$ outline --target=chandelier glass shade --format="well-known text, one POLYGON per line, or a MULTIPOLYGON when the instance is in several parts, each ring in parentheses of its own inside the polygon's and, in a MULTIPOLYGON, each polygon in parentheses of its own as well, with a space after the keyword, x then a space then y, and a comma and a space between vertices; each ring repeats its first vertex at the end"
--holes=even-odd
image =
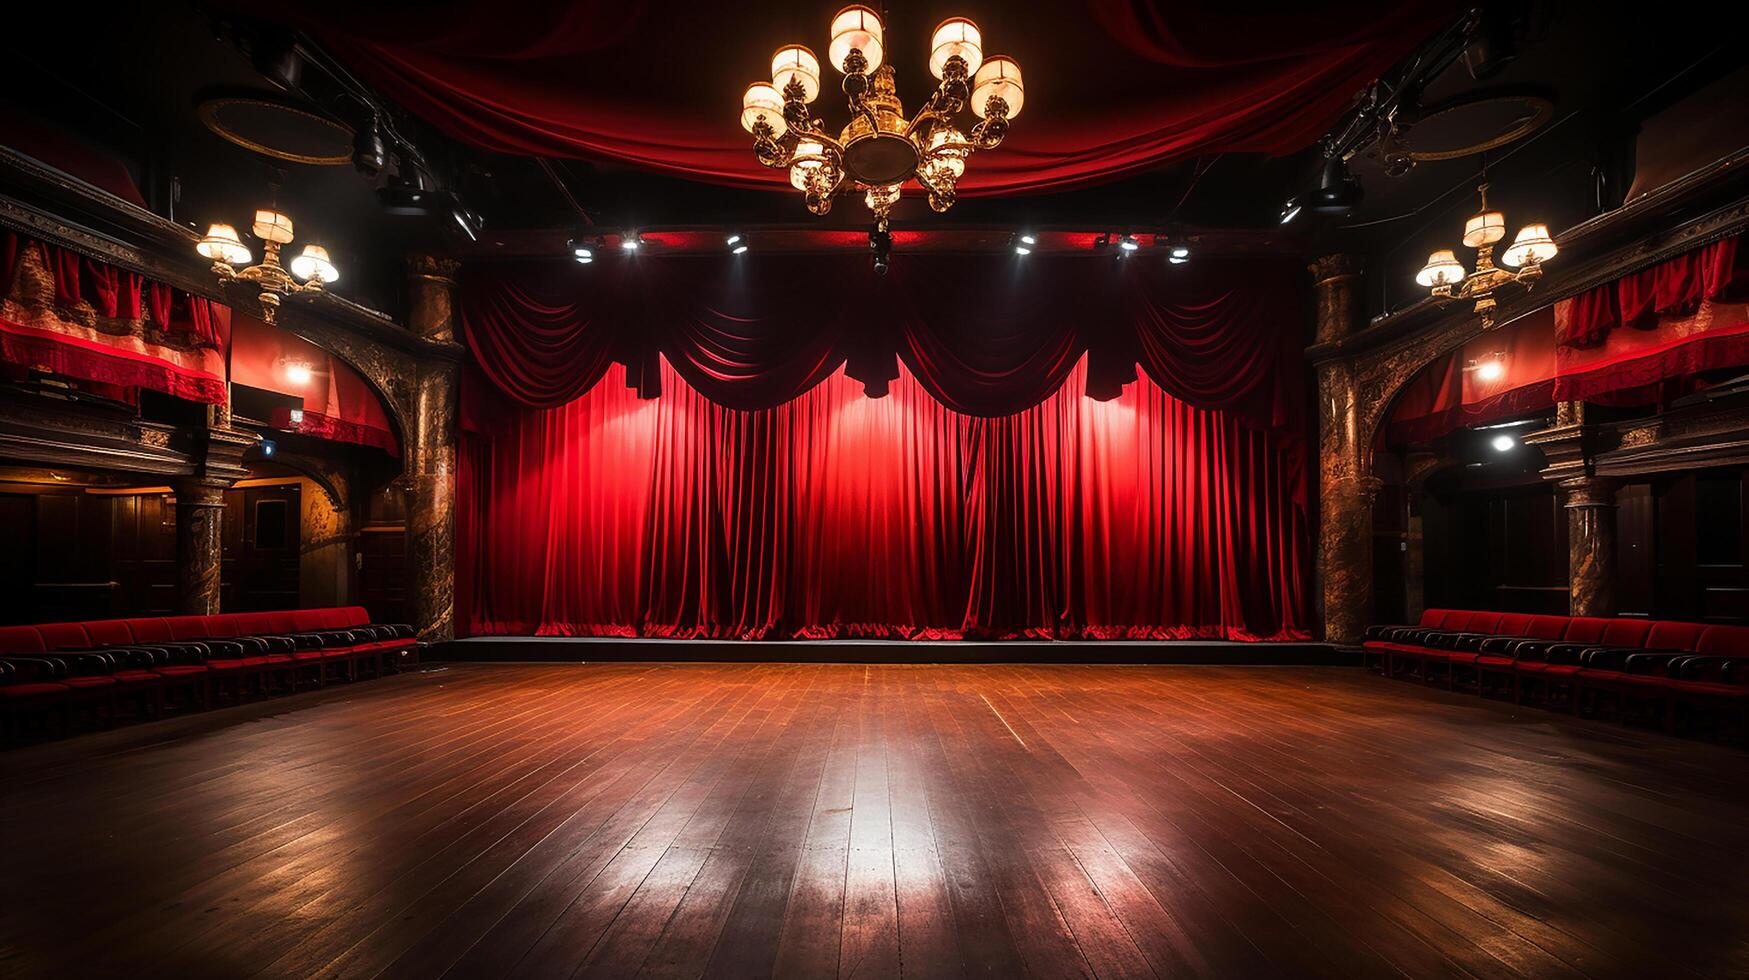
POLYGON ((273 322, 284 297, 304 292, 315 292, 338 280, 339 272, 323 245, 310 244, 291 261, 289 271, 280 261, 280 249, 294 240, 294 225, 291 217, 272 209, 262 209, 255 212, 250 231, 263 242, 263 258, 259 264, 247 265, 253 258, 251 250, 242 243, 234 227, 223 223, 214 223, 195 246, 197 253, 213 262, 214 273, 224 282, 236 281, 254 284, 258 289, 258 297, 264 321, 273 322))
POLYGON ((843 7, 831 20, 828 60, 841 74, 850 120, 834 133, 808 109, 820 92, 820 65, 811 50, 798 44, 782 47, 772 56, 772 81, 749 84, 742 99, 741 124, 755 138, 755 154, 761 165, 786 171, 812 213, 825 215, 838 194, 860 190, 881 229, 906 184, 915 179, 936 212, 952 208, 971 153, 998 147, 1023 104, 1024 86, 1018 64, 1010 57, 984 57, 982 33, 972 21, 954 17, 939 24, 930 37, 929 69, 940 83, 923 108, 908 118, 896 93, 894 68, 885 61, 885 27, 877 13, 865 5, 843 7), (968 108, 976 120, 968 128, 958 122, 968 108))
POLYGON ((1434 301, 1472 300, 1485 328, 1492 328, 1498 303, 1495 293, 1508 286, 1531 288, 1542 273, 1541 266, 1559 253, 1546 224, 1534 223, 1525 226, 1501 256, 1502 268, 1493 263, 1494 246, 1506 238, 1505 215, 1487 208, 1487 183, 1479 187, 1482 209, 1466 221, 1462 238, 1463 245, 1477 250, 1475 271, 1468 273, 1451 249, 1438 249, 1430 255, 1426 265, 1416 274, 1416 283, 1430 289, 1434 301))

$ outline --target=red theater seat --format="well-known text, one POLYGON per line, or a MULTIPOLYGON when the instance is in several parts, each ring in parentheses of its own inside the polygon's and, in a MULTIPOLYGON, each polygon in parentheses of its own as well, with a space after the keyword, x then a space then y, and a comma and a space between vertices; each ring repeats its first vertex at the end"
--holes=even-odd
POLYGON ((332 679, 356 679, 363 670, 379 677, 386 656, 415 663, 418 640, 409 626, 373 624, 363 607, 336 608, 132 619, 0 627, 0 708, 5 709, 8 738, 20 713, 92 703, 109 719, 116 699, 139 694, 144 711, 155 715, 164 705, 164 690, 186 691, 188 707, 208 706, 215 685, 237 697, 270 693, 277 678, 280 689, 293 690, 301 677, 319 686, 332 679))

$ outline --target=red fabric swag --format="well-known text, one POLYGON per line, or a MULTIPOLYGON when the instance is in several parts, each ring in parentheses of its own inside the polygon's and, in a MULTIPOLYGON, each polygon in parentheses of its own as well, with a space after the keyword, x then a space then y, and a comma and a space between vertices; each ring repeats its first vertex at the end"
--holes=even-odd
POLYGON ((1303 478, 1274 438, 1227 413, 1194 409, 1145 380, 1103 403, 1082 396, 1086 366, 1076 366, 1040 404, 999 419, 952 412, 902 367, 878 400, 840 370, 782 405, 749 413, 724 407, 691 387, 677 367, 660 364, 662 398, 641 400, 610 371, 608 382, 557 408, 521 413, 490 438, 467 434, 459 463, 457 613, 463 632, 730 638, 1301 638, 1305 636, 1307 513, 1294 501, 1303 478))
MULTIPOLYGON (((1180 0, 1090 0, 1085 4, 1001 4, 972 0, 949 11, 899 12, 888 25, 888 42, 906 106, 914 108, 934 84, 927 70, 928 32, 944 13, 964 13, 983 25, 989 53, 1017 56, 1030 84, 1026 107, 1001 151, 976 156, 959 188, 967 195, 1062 188, 1149 170, 1175 158, 1202 153, 1244 151, 1283 154, 1316 140, 1359 89, 1458 11, 1457 5, 1431 0, 1350 3, 1336 16, 1287 6, 1268 16, 1242 15, 1180 0)), ((294 17, 367 81, 452 136, 489 150, 525 155, 606 159, 709 182, 790 191, 786 175, 758 166, 736 116, 743 84, 767 77, 771 49, 791 40, 825 51, 829 7, 814 17, 726 16, 720 6, 597 0, 586 3, 531 0, 507 18, 497 5, 445 3, 415 19, 349 4, 305 4, 294 17), (651 70, 650 52, 662 51, 660 70, 651 70)), ((821 107, 828 119, 842 119, 836 70, 823 64, 821 107)))
POLYGON ((1301 293, 1298 267, 1287 261, 1199 262, 1194 267, 1079 257, 1050 259, 1020 267, 1007 256, 895 256, 884 278, 860 255, 772 256, 750 264, 717 257, 640 261, 583 268, 569 262, 464 267, 460 311, 468 346, 486 378, 516 402, 531 408, 556 408, 595 386, 614 359, 633 368, 628 382, 648 396, 659 391, 658 352, 693 389, 721 406, 749 410, 774 407, 799 397, 841 367, 872 396, 880 397, 903 364, 929 396, 962 415, 1001 416, 1028 409, 1056 393, 1082 356, 1091 352, 1087 391, 1108 399, 1134 377, 1137 362, 1167 394, 1201 408, 1226 410, 1255 427, 1280 428, 1299 413, 1301 293))
POLYGON ((1739 237, 1733 237, 1693 250, 1555 304, 1556 340, 1565 347, 1588 348, 1602 344, 1611 330, 1623 324, 1645 330, 1656 326, 1657 316, 1689 316, 1706 300, 1740 297, 1749 278, 1749 250, 1739 255, 1739 237))

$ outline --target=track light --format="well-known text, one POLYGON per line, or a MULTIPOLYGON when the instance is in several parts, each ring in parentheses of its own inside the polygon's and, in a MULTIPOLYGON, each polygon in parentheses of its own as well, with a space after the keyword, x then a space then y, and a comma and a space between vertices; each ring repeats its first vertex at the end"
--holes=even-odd
POLYGON ((1030 254, 1037 242, 1036 237, 1029 233, 1022 233, 1011 236, 1010 244, 1015 254, 1023 256, 1030 254))
POLYGON ((412 167, 409 174, 396 174, 378 193, 383 210, 390 214, 408 216, 423 216, 431 213, 435 196, 429 177, 421 170, 412 167))
POLYGON ((726 244, 731 247, 735 246, 742 243, 743 236, 738 233, 731 233, 726 240, 726 244))
POLYGON ((1318 189, 1311 195, 1309 206, 1313 211, 1321 214, 1344 215, 1351 213, 1361 202, 1363 194, 1357 179, 1348 172, 1345 162, 1340 154, 1334 154, 1327 159, 1323 168, 1318 189))
POLYGON ((377 117, 373 114, 365 124, 357 128, 354 133, 352 161, 357 169, 368 176, 375 177, 383 170, 387 162, 387 153, 377 117))
POLYGON ((451 210, 452 217, 459 230, 471 241, 478 241, 479 233, 483 225, 483 221, 479 215, 467 209, 460 201, 456 199, 451 210))
POLYGON ((621 238, 620 243, 620 248, 625 251, 630 252, 635 252, 640 249, 643 243, 637 231, 633 230, 624 233, 621 238))
POLYGON ((1139 243, 1133 236, 1125 234, 1118 242, 1118 246, 1123 253, 1133 253, 1141 247, 1139 243))
POLYGON ((1300 215, 1303 207, 1298 197, 1291 198, 1284 204, 1279 217, 1279 224, 1285 225, 1291 222, 1300 215))
POLYGON ((738 255, 746 253, 750 246, 743 240, 736 243, 731 249, 731 254, 738 255))
POLYGON ((869 246, 875 270, 879 275, 885 275, 887 271, 891 252, 892 240, 890 232, 881 227, 869 233, 869 246))
POLYGON ((1182 264, 1190 260, 1191 252, 1190 248, 1184 244, 1177 244, 1170 247, 1168 253, 1168 261, 1173 264, 1182 264))
POLYGON ((592 246, 579 239, 572 239, 568 244, 569 250, 574 260, 580 264, 588 264, 594 261, 594 250, 592 246))

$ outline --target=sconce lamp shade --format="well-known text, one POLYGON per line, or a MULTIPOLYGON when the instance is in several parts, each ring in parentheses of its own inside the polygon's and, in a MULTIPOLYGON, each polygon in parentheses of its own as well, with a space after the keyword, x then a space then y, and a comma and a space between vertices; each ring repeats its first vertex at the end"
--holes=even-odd
POLYGON ((211 260, 235 266, 246 264, 251 261, 252 255, 249 249, 241 243, 237 232, 230 224, 214 223, 196 246, 197 253, 211 260))
POLYGON ((957 54, 966 61, 968 74, 975 76, 983 62, 981 34, 976 24, 966 18, 950 18, 936 27, 931 40, 930 72, 938 79, 943 78, 947 61, 957 54))
POLYGON ((834 68, 842 70, 845 59, 853 48, 861 51, 867 62, 866 71, 871 73, 881 65, 883 58, 883 26, 877 13, 865 5, 852 5, 842 9, 834 16, 831 27, 831 40, 828 53, 829 60, 834 68))
POLYGON ((1503 213, 1496 211, 1486 211, 1469 217, 1466 222, 1462 242, 1466 247, 1475 248, 1493 244, 1503 239, 1506 233, 1503 213))
POLYGON ((804 101, 811 103, 817 98, 820 87, 819 75, 820 71, 817 59, 811 50, 802 45, 789 45, 777 50, 772 59, 773 85, 780 94, 792 79, 798 80, 804 89, 804 101))
POLYGON ((261 240, 282 245, 290 243, 294 239, 293 223, 290 217, 282 213, 269 209, 256 210, 251 233, 261 240))
POLYGON ((318 245, 311 244, 306 246, 302 253, 292 260, 290 268, 293 275, 300 279, 308 281, 313 280, 325 284, 336 282, 339 278, 337 268, 333 265, 325 248, 318 245))
POLYGON ((775 87, 765 82, 757 82, 748 86, 743 98, 742 125, 750 133, 754 131, 755 122, 762 116, 765 122, 771 126, 774 138, 780 137, 787 131, 787 124, 783 116, 783 100, 775 87))
POLYGON ((1022 78, 1018 65, 1013 59, 1006 56, 996 56, 985 61, 975 74, 971 108, 979 118, 985 118, 988 99, 999 96, 1007 105, 1007 119, 1014 119, 1020 114, 1024 95, 1022 78))
POLYGON ((1416 276, 1416 282, 1423 287, 1434 287, 1454 284, 1462 281, 1466 275, 1464 268, 1457 260, 1453 251, 1448 249, 1442 249, 1431 254, 1426 265, 1416 276))
POLYGON ((799 190, 806 190, 808 176, 826 164, 825 147, 817 140, 800 140, 793 151, 790 175, 792 186, 799 190))
POLYGON ((1506 249, 1502 256, 1503 263, 1510 266, 1534 265, 1551 259, 1559 252, 1545 224, 1536 223, 1528 225, 1521 229, 1512 245, 1506 249))

